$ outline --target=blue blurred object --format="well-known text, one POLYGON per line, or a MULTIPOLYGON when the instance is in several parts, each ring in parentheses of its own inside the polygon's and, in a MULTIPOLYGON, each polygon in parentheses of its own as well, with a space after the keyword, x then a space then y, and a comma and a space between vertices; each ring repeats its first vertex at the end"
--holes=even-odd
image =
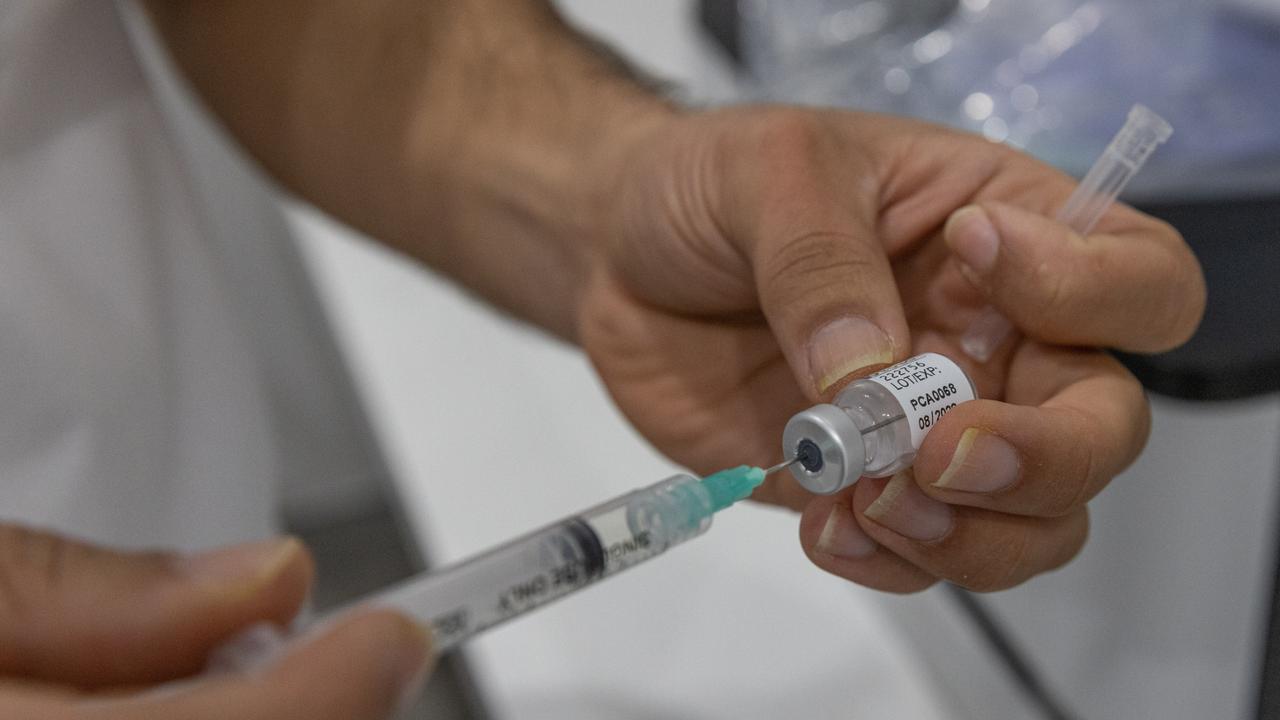
POLYGON ((1076 175, 1081 175, 1136 101, 1152 107, 1177 129, 1173 138, 1135 182, 1128 197, 1189 200, 1266 196, 1280 193, 1280 82, 1267 71, 1280 70, 1280 12, 1270 0, 746 0, 742 5, 743 58, 757 98, 850 107, 919 117, 984 134, 991 140, 1010 143, 1076 175))

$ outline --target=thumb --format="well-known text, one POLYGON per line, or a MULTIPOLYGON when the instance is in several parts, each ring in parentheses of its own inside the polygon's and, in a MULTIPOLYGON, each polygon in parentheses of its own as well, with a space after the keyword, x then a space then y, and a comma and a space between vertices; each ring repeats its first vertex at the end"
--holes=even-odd
POLYGON ((825 396, 846 377, 863 374, 866 369, 891 364, 908 346, 906 322, 888 261, 876 241, 857 231, 809 233, 766 245, 757 260, 757 281, 763 310, 805 394, 812 400, 825 396))
POLYGON ((0 525, 0 674, 90 687, 117 684, 149 683, 185 676, 200 671, 209 650, 244 626, 263 620, 284 624, 298 611, 310 584, 313 563, 297 539, 267 540, 188 557, 159 553, 127 553, 111 551, 48 533, 10 525, 0 525))
POLYGON ((804 393, 812 400, 820 399, 845 378, 893 362, 909 348, 908 327, 889 260, 872 226, 842 212, 830 220, 813 222, 817 214, 800 223, 771 227, 764 222, 753 245, 752 260, 761 307, 804 393))
POLYGON ((812 401, 825 396, 847 376, 894 362, 910 348, 907 323, 890 263, 876 227, 878 193, 850 191, 866 184, 866 178, 850 170, 839 145, 832 149, 831 129, 811 116, 786 114, 767 124, 754 149, 732 164, 727 174, 737 181, 726 185, 719 202, 730 232, 750 259, 761 307, 803 391, 812 401), (842 158, 833 168, 832 158, 842 158))

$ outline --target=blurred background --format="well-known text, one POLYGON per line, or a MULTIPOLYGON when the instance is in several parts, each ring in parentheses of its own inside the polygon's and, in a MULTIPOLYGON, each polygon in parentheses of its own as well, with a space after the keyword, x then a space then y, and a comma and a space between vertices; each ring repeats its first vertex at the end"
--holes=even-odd
MULTIPOLYGON (((1274 661, 1275 486, 1280 474, 1280 90, 1280 5, 1272 0, 789 0, 601 2, 558 2, 573 23, 613 45, 645 72, 672 81, 671 93, 691 104, 772 100, 859 108, 933 119, 1024 149, 1080 175, 1139 100, 1170 119, 1176 134, 1140 175, 1126 199, 1176 224, 1200 256, 1210 283, 1205 325, 1188 346, 1164 355, 1123 358, 1152 392, 1156 426, 1146 456, 1093 504, 1094 537, 1071 567, 995 597, 977 598, 945 586, 912 598, 883 597, 823 574, 800 553, 794 515, 747 505, 718 517, 716 531, 662 559, 486 635, 449 658, 419 710, 429 718, 853 718, 1280 717, 1274 661)), ((368 424, 333 440, 335 449, 285 480, 285 521, 316 549, 320 568, 316 608, 333 606, 427 567, 452 562, 580 508, 674 472, 617 414, 581 354, 487 309, 447 282, 364 240, 305 206, 287 204, 285 217, 298 245, 273 251, 299 254, 308 277, 275 279, 319 295, 309 332, 336 335, 327 377, 272 379, 316 390, 294 423, 299 428, 334 405, 355 407, 368 424), (342 468, 382 466, 377 478, 342 468)), ((262 192, 262 180, 194 110, 179 108, 188 142, 224 195, 262 192)), ((269 265, 239 254, 244 274, 269 265)))

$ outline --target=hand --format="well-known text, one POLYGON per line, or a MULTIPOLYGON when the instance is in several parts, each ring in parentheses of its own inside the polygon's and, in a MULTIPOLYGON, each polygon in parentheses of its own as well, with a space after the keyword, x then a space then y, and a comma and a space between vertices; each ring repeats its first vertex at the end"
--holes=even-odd
POLYGON ((187 558, 154 553, 130 554, 112 552, 40 532, 0 524, 0 717, 13 720, 63 718, 127 720, 193 718, 346 720, 387 717, 407 691, 417 688, 429 665, 426 639, 409 620, 388 611, 363 612, 300 645, 259 675, 198 675, 210 650, 242 629, 262 620, 283 624, 295 615, 306 594, 312 571, 311 561, 297 540, 269 541, 187 558))
POLYGON ((782 473, 760 488, 756 498, 803 509, 800 540, 818 566, 861 584, 892 591, 917 591, 942 578, 979 591, 1009 587, 1074 557, 1087 535, 1086 502, 1137 456, 1148 434, 1148 410, 1140 384, 1110 356, 1082 345, 1157 352, 1185 342, 1200 321, 1205 292, 1198 264, 1173 228, 1122 205, 1111 208, 1092 235, 1082 238, 1049 218, 1075 188, 1073 179, 1006 147, 923 123, 859 113, 775 108, 745 108, 676 118, 639 137, 613 170, 597 223, 609 233, 580 306, 580 339, 622 411, 660 450, 699 473, 747 462, 765 466, 779 461, 781 428, 794 412, 830 397, 853 377, 923 350, 945 353, 968 369, 984 399, 957 407, 928 435, 912 471, 888 480, 867 480, 831 497, 811 497, 782 473), (957 342, 969 322, 990 302, 1007 314, 1024 334, 983 367, 967 361, 957 342))

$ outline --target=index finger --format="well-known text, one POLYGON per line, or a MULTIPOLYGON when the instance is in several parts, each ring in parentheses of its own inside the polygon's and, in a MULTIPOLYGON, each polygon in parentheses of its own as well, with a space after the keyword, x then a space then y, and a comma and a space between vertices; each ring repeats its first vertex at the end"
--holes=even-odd
POLYGON ((1135 352, 1156 352, 1170 349, 1187 341, 1198 326, 1205 307, 1205 286, 1200 265, 1177 231, 1167 224, 1125 206, 1112 206, 1098 232, 1083 236, 1054 219, 1019 206, 996 201, 981 201, 953 212, 944 229, 945 240, 960 262, 961 272, 1028 336, 1058 344, 1108 346, 1135 352))

